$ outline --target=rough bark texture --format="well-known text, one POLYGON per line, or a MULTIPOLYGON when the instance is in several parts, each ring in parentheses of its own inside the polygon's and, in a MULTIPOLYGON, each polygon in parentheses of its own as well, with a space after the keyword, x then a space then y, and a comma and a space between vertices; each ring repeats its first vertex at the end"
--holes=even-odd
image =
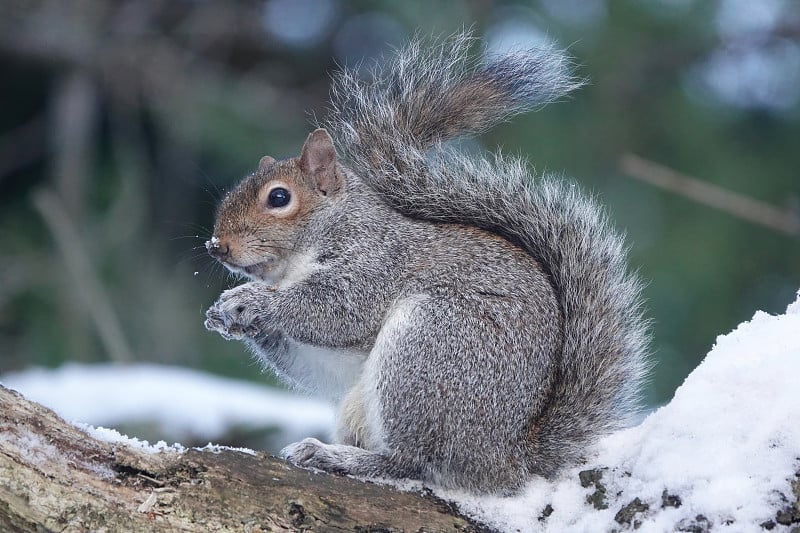
POLYGON ((389 487, 298 469, 260 452, 255 455, 232 450, 214 451, 201 450, 148 452, 123 444, 113 444, 97 440, 59 418, 54 412, 0 386, 0 532, 58 531, 69 532, 102 531, 226 531, 249 532, 272 531, 484 531, 485 527, 469 522, 445 502, 429 495, 401 492, 389 487))

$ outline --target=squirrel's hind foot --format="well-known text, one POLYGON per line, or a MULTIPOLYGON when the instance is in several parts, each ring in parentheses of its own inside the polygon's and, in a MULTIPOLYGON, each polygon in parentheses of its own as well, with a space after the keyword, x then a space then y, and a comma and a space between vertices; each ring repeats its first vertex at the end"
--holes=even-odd
POLYGON ((280 455, 287 460, 297 466, 316 469, 335 474, 371 477, 407 477, 396 475, 388 459, 384 456, 374 452, 353 446, 341 444, 326 444, 314 438, 308 438, 289 445, 281 450, 280 455))

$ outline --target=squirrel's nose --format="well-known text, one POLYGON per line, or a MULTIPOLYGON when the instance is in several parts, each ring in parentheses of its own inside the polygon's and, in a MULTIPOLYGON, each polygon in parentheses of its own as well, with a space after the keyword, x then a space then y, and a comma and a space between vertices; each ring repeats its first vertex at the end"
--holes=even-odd
POLYGON ((206 249, 211 256, 219 260, 223 260, 228 257, 230 252, 230 248, 227 243, 222 241, 214 235, 211 239, 205 242, 206 249))

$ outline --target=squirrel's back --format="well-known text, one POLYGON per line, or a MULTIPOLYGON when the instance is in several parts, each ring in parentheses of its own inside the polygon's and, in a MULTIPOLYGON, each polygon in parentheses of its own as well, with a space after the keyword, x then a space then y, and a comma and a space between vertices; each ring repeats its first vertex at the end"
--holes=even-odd
POLYGON ((641 387, 649 369, 646 357, 647 325, 642 316, 641 282, 626 270, 623 238, 611 229, 601 208, 571 183, 550 177, 532 177, 521 160, 496 156, 493 161, 462 156, 443 147, 443 142, 460 135, 480 133, 511 116, 558 99, 582 83, 571 78, 568 59, 555 50, 533 50, 492 58, 480 65, 470 59, 471 36, 462 33, 428 48, 418 39, 366 81, 347 69, 335 79, 332 111, 325 125, 351 169, 393 208, 410 217, 438 222, 470 225, 495 233, 527 251, 541 264, 553 288, 563 319, 563 348, 544 408, 532 425, 528 436, 535 473, 550 475, 562 464, 575 460, 588 442, 627 423, 637 410, 641 387))

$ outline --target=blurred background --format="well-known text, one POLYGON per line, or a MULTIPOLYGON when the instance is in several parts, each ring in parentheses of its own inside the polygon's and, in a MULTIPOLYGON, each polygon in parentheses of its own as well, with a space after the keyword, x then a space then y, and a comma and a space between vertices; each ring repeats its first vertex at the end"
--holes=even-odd
MULTIPOLYGON (((800 3, 790 0, 531 0, 525 1, 453 0, 414 2, 323 0, 194 1, 2 0, 0 10, 0 377, 8 385, 32 380, 50 402, 83 422, 126 425, 128 418, 95 419, 68 408, 72 399, 91 390, 89 405, 110 405, 121 397, 138 406, 156 400, 129 431, 141 437, 277 446, 282 442, 241 438, 243 433, 273 434, 275 429, 170 434, 171 421, 146 421, 198 392, 221 404, 237 390, 235 379, 274 385, 272 377, 261 374, 239 343, 227 342, 203 329, 204 310, 233 282, 206 254, 202 243, 210 236, 217 201, 267 153, 278 158, 297 154, 315 116, 324 116, 331 72, 342 64, 368 63, 407 41, 414 33, 444 35, 469 26, 486 40, 489 52, 551 44, 567 48, 589 84, 569 99, 505 124, 477 140, 483 149, 525 155, 537 172, 563 173, 600 198, 618 228, 627 233, 631 265, 647 281, 647 313, 653 320, 655 373, 647 395, 651 406, 665 402, 721 335, 760 310, 782 314, 800 286, 800 3), (226 390, 206 382, 178 393, 176 366, 221 376, 226 390), (153 370, 138 382, 124 380, 132 368, 153 370), (59 388, 66 374, 82 376, 73 389, 59 388), (92 389, 92 380, 107 380, 101 392, 92 389), (109 369, 102 379, 88 369, 109 369)), ((214 406, 205 404, 196 416, 207 417, 214 406)))

